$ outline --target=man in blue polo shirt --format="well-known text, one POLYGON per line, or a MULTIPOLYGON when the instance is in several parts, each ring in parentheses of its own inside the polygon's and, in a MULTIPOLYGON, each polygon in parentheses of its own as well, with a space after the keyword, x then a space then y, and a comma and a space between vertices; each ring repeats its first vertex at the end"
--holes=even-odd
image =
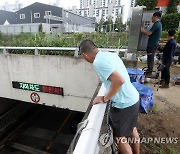
POLYGON ((125 66, 120 58, 116 53, 106 52, 99 51, 95 44, 90 40, 85 40, 80 43, 79 49, 83 56, 85 60, 93 64, 94 68, 98 75, 100 79, 104 84, 106 88, 107 92, 106 92, 105 96, 98 96, 94 99, 93 103, 94 105, 100 103, 105 103, 111 100, 111 106, 109 114, 110 119, 113 130, 113 134, 117 142, 119 150, 122 154, 130 154, 134 153, 139 154, 139 149, 140 145, 138 141, 139 141, 139 136, 136 127, 138 115, 139 107, 139 93, 132 84, 125 66), (127 137, 133 138, 135 142, 132 145, 132 149, 128 142, 122 142, 128 138, 127 137))
POLYGON ((145 76, 151 75, 152 71, 153 71, 154 61, 154 56, 157 49, 159 45, 159 40, 161 35, 162 29, 162 25, 160 21, 161 17, 161 13, 159 12, 155 12, 152 17, 152 22, 154 23, 152 27, 149 31, 145 31, 142 27, 141 30, 141 32, 146 35, 149 36, 147 47, 146 52, 147 50, 147 64, 148 68, 145 75, 147 75, 145 76))

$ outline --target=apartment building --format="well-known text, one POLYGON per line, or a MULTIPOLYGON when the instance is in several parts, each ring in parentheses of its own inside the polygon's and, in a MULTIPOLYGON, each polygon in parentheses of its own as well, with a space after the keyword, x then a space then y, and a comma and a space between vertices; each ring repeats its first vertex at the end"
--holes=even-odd
POLYGON ((81 9, 77 10, 77 14, 87 17, 95 17, 97 22, 99 22, 102 18, 107 21, 108 17, 112 17, 112 19, 115 23, 115 21, 118 16, 122 17, 123 22, 126 22, 124 18, 125 13, 126 15, 129 14, 128 7, 129 9, 131 4, 131 0, 125 0, 127 1, 121 0, 80 0, 80 8, 81 9))
POLYGON ((8 11, 13 12, 15 12, 21 9, 22 7, 23 9, 23 5, 21 2, 20 4, 18 0, 16 0, 15 3, 11 3, 5 2, 4 5, 0 4, 3 6, 0 6, 0 10, 8 11))

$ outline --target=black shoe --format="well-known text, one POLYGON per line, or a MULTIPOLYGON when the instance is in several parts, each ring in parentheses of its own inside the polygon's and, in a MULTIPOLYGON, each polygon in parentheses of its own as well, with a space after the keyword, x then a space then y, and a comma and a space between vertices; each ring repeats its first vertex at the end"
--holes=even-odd
POLYGON ((169 84, 165 84, 159 87, 160 88, 170 88, 169 84))
POLYGON ((148 72, 144 72, 144 76, 148 78, 149 77, 153 74, 152 73, 151 71, 146 71, 148 72))
POLYGON ((159 84, 162 85, 166 84, 165 83, 165 81, 164 80, 160 80, 159 84))
POLYGON ((152 73, 145 73, 144 76, 145 74, 145 78, 151 78, 152 77, 152 73))
POLYGON ((151 75, 152 73, 152 71, 148 71, 148 69, 145 73, 144 71, 144 75, 151 75))

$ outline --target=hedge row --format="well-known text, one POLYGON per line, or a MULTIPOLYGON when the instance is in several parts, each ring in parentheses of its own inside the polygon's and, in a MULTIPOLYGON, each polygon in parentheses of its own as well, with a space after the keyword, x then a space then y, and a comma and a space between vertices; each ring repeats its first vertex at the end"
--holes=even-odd
MULTIPOLYGON (((82 40, 86 39, 90 39, 94 41, 97 46, 101 48, 121 48, 128 45, 128 34, 125 32, 122 32, 118 33, 108 33, 104 34, 94 33, 88 34, 90 33, 77 33, 67 34, 49 35, 42 33, 34 34, 28 33, 22 33, 18 35, 5 35, 1 33, 0 34, 0 46, 16 46, 21 47, 19 46, 26 47, 78 47, 78 46, 82 40)), ((72 52, 54 51, 40 51, 41 54, 64 55, 73 55, 73 53, 72 52)), ((16 50, 12 50, 8 52, 20 54, 26 53, 24 54, 34 54, 34 51, 30 51, 30 50, 26 51, 20 50, 18 51, 16 50)), ((177 31, 176 35, 176 39, 180 44, 180 31, 177 31)), ((167 38, 167 31, 163 31, 161 38, 167 38)))
POLYGON ((120 48, 123 46, 127 46, 127 39, 128 39, 126 31, 121 33, 108 33, 104 34, 94 33, 88 34, 90 33, 75 33, 69 34, 47 35, 43 33, 34 34, 30 34, 24 33, 17 35, 5 35, 1 33, 0 34, 0 46, 21 46, 26 47, 24 46, 32 47, 36 46, 41 47, 77 47, 80 43, 81 41, 85 39, 89 39, 93 40, 98 47, 107 48, 120 48))
POLYGON ((180 18, 180 13, 170 13, 172 14, 167 14, 163 16, 161 22, 162 22, 162 26, 164 31, 168 31, 169 29, 173 29, 177 30, 179 26, 180 18))

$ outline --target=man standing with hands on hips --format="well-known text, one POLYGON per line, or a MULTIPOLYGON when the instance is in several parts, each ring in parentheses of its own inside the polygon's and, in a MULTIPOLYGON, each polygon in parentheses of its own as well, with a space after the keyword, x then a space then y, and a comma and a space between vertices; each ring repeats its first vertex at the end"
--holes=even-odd
POLYGON ((139 93, 132 84, 125 66, 120 58, 116 53, 106 52, 99 51, 95 44, 90 40, 85 40, 80 43, 79 49, 83 56, 83 57, 87 62, 92 63, 94 68, 100 79, 104 84, 107 91, 105 96, 98 96, 94 99, 93 103, 94 105, 100 103, 106 103, 110 100, 111 104, 109 115, 111 123, 113 130, 113 135, 116 140, 118 147, 119 151, 123 154, 139 154, 140 145, 138 141, 139 139, 139 135, 136 128, 139 109, 139 93), (132 144, 132 148, 128 142, 123 141, 130 137, 136 141, 132 144))
POLYGON ((141 29, 141 33, 145 34, 145 35, 149 36, 147 47, 146 52, 147 50, 147 64, 148 68, 145 75, 147 76, 151 76, 152 70, 153 72, 154 60, 154 56, 157 49, 159 45, 159 40, 161 35, 162 29, 162 25, 160 21, 161 17, 161 12, 155 12, 152 17, 152 22, 154 23, 152 27, 149 31, 145 31, 142 27, 141 29))

